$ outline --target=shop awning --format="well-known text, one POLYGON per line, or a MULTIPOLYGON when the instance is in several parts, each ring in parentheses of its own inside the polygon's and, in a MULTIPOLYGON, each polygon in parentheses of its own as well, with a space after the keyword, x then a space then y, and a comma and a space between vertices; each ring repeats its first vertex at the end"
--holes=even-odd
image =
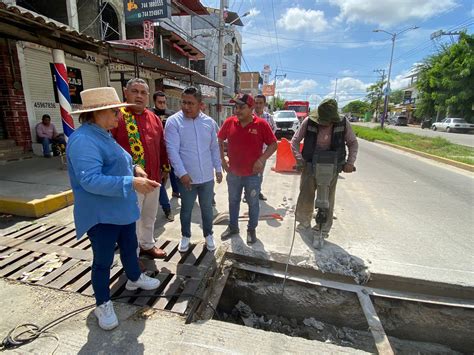
POLYGON ((142 67, 149 70, 157 72, 167 77, 177 80, 183 80, 195 84, 199 84, 217 87, 223 87, 223 85, 195 71, 167 60, 140 47, 122 43, 117 43, 113 42, 108 42, 109 46, 109 56, 124 63, 142 67))
POLYGON ((97 53, 101 53, 101 48, 105 43, 94 38, 78 32, 71 27, 47 18, 38 14, 17 6, 9 6, 0 1, 0 36, 10 39, 35 43, 51 48, 64 50, 66 52, 82 58, 88 57, 85 51, 97 53))
POLYGON ((172 3, 181 11, 178 13, 173 13, 173 15, 181 16, 192 15, 190 14, 197 15, 208 15, 207 9, 203 6, 199 0, 173 0, 172 3))

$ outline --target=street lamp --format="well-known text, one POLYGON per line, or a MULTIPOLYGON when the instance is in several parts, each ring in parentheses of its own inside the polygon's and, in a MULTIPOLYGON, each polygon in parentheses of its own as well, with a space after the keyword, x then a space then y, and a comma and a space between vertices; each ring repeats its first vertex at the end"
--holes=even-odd
POLYGON ((384 91, 385 96, 384 103, 384 109, 383 114, 381 120, 381 127, 383 130, 384 124, 384 122, 387 116, 388 108, 388 103, 391 90, 390 87, 390 82, 392 63, 393 59, 394 47, 397 36, 407 31, 419 28, 418 26, 414 26, 405 29, 397 33, 393 33, 386 31, 382 29, 376 29, 372 31, 375 32, 382 32, 386 33, 391 36, 392 43, 391 54, 390 60, 386 87, 384 91))

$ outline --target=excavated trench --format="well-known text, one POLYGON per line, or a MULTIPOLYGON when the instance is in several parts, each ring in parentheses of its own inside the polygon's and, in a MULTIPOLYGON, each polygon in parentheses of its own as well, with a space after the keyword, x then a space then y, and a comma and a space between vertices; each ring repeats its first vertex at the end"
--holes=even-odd
MULTIPOLYGON (((376 345, 357 293, 335 288, 319 286, 299 281, 287 280, 282 295, 282 278, 234 267, 230 271, 217 306, 218 318, 224 321, 311 340, 321 341, 371 352, 377 352, 376 345)), ((370 298, 387 336, 391 347, 395 353, 472 353, 474 349, 474 309, 467 307, 459 307, 382 297, 372 295, 370 298)))

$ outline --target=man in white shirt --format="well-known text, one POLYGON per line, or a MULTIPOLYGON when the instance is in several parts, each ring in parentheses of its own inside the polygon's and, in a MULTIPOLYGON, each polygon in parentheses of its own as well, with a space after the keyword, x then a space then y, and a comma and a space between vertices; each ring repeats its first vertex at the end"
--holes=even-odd
POLYGON ((215 121, 210 117, 201 112, 202 100, 202 92, 194 87, 187 87, 182 94, 182 110, 168 118, 165 129, 165 139, 169 159, 177 177, 181 200, 180 218, 182 238, 178 248, 179 252, 185 252, 189 249, 191 234, 191 222, 192 210, 197 197, 198 198, 201 211, 203 231, 207 248, 210 252, 216 249, 214 241, 212 228, 213 222, 213 213, 212 204, 214 193, 214 171, 217 183, 222 182, 222 167, 217 139, 217 131, 215 121))

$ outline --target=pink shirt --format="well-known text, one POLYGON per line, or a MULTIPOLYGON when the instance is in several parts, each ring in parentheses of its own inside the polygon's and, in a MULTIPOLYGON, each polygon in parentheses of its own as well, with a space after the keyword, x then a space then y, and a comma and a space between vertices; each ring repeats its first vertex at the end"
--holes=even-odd
POLYGON ((47 126, 45 126, 41 121, 36 127, 36 132, 38 137, 41 138, 46 138, 51 139, 58 135, 57 131, 53 123, 51 123, 47 126))

